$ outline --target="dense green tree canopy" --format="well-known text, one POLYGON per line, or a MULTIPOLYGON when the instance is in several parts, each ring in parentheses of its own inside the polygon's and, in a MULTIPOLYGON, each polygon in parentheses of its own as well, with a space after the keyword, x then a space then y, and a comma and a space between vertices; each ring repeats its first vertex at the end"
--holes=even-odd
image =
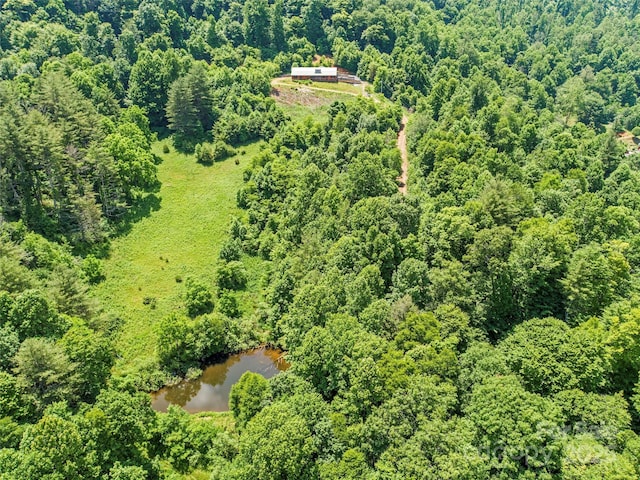
MULTIPOLYGON (((104 0, 83 2, 7 0, 0 9, 0 479, 222 479, 627 479, 640 477, 640 181, 638 151, 640 128, 640 13, 638 1, 446 0, 404 2, 315 0, 262 0, 173 2, 104 0), (228 233, 197 262, 208 269, 200 278, 181 265, 176 295, 142 298, 150 310, 162 305, 163 316, 134 318, 96 301, 95 286, 113 274, 106 267, 115 240, 164 205, 158 195, 158 164, 170 154, 203 170, 248 152, 236 174, 243 180, 228 233), (206 361, 264 343, 285 349, 291 369, 271 380, 246 372, 231 390, 228 413, 191 415, 172 406, 165 414, 152 411, 147 393, 180 376, 196 376, 206 361), (301 105, 272 93, 272 79, 293 67, 334 64, 361 78, 363 96, 318 91, 302 83, 292 89, 301 105), (124 327, 148 325, 151 354, 125 365, 118 347, 124 327), (403 160, 397 147, 400 128, 405 128, 409 164, 407 194, 397 188, 403 160)), ((143 286, 112 295, 143 296, 143 286)))

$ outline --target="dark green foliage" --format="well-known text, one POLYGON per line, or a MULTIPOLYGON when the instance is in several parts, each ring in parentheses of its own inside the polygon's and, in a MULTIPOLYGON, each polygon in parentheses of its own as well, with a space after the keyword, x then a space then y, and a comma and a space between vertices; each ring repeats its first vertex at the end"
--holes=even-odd
POLYGON ((166 109, 169 128, 175 132, 173 140, 179 149, 192 150, 197 143, 204 138, 204 133, 211 129, 214 118, 214 100, 211 81, 208 75, 207 67, 199 62, 195 62, 187 75, 179 78, 172 84, 168 94, 168 99, 166 109))
POLYGON ((193 317, 212 311, 214 304, 213 299, 213 295, 206 285, 202 281, 189 277, 185 283, 185 304, 188 314, 193 317))
POLYGON ((62 267, 54 269, 49 278, 48 287, 50 294, 60 312, 65 314, 87 319, 91 317, 94 309, 94 304, 87 296, 88 287, 76 269, 62 267))
POLYGON ((80 395, 83 400, 90 401, 94 399, 106 383, 115 360, 115 352, 109 339, 97 333, 82 325, 76 325, 69 329, 61 339, 59 343, 63 348, 70 361, 76 365, 76 372, 80 386, 80 395))
POLYGON ((15 449, 19 448, 20 441, 24 432, 25 427, 13 421, 9 417, 0 418, 0 448, 15 449))
POLYGON ((220 289, 237 290, 244 289, 248 281, 246 269, 242 263, 238 261, 231 261, 220 266, 217 271, 217 284, 220 289))
MULTIPOLYGON (((640 177, 633 143, 618 136, 625 129, 637 135, 640 124, 637 2, 448 1, 383 2, 249 1, 241 2, 11 2, 3 3, 0 24, 0 473, 2 479, 152 479, 191 474, 219 479, 582 479, 627 479, 640 477, 638 426, 640 215, 640 177), (119 326, 92 301, 91 288, 110 274, 97 258, 109 258, 109 236, 124 234, 143 215, 157 183, 152 126, 165 141, 154 146, 167 155, 169 140, 207 166, 232 156, 248 142, 265 141, 255 158, 236 158, 246 169, 237 200, 244 212, 231 222, 229 238, 221 241, 214 287, 187 279, 184 316, 179 307, 157 326, 157 358, 139 358, 130 365, 116 364, 117 378, 109 378, 119 326), (285 346, 292 369, 270 381, 249 373, 232 389, 231 415, 190 415, 176 408, 157 416, 138 387, 158 387, 168 373, 183 374, 210 358, 260 341, 285 346), (313 108, 302 121, 303 108, 284 95, 271 97, 271 79, 295 66, 329 62, 327 54, 386 98, 330 101, 334 93, 300 89, 294 93, 313 108), (410 118, 406 131, 410 166, 408 195, 397 193, 400 156, 395 143, 403 114, 410 118), (261 284, 251 278, 240 260, 260 271, 261 284)), ((165 308, 167 299, 145 296, 148 308, 165 308)))
POLYGON ((86 277, 88 282, 92 284, 98 283, 105 279, 105 274, 104 267, 102 263, 99 259, 92 255, 87 255, 83 260, 82 265, 82 269, 86 277))
POLYGON ((631 419, 627 402, 622 395, 600 395, 592 393, 586 393, 580 390, 566 390, 554 396, 554 402, 562 408, 564 416, 570 421, 580 425, 582 429, 594 431, 597 436, 608 442, 613 441, 623 431, 629 428, 631 419))
POLYGON ((293 359, 296 373, 308 381, 326 398, 332 398, 340 389, 344 383, 351 365, 349 359, 352 349, 362 331, 358 326, 354 318, 337 316, 330 320, 325 328, 315 327, 308 331, 301 346, 293 352, 293 359))
POLYGON ((465 411, 476 425, 478 430, 477 445, 481 452, 487 452, 490 468, 500 471, 512 478, 527 470, 535 474, 557 469, 562 460, 562 445, 557 433, 559 429, 561 417, 559 409, 549 400, 537 395, 525 392, 515 376, 495 377, 476 387, 465 411), (501 454, 495 454, 497 448, 501 454))
POLYGON ((159 50, 152 52, 143 49, 138 56, 137 60, 131 69, 129 81, 129 98, 137 105, 145 109, 149 115, 149 119, 152 125, 162 125, 169 87, 176 78, 177 60, 171 51, 164 53, 159 50))
POLYGON ((194 142, 203 137, 204 132, 202 126, 198 120, 197 111, 194 104, 195 101, 186 77, 182 77, 172 84, 168 94, 167 111, 168 124, 169 128, 176 132, 174 136, 174 145, 179 149, 191 150, 189 142, 194 142))
POLYGON ((269 401, 270 393, 268 382, 259 374, 249 372, 245 372, 236 384, 232 387, 229 398, 229 406, 230 410, 233 414, 239 428, 243 428, 266 404, 269 401))
POLYGON ((282 478, 296 478, 301 480, 314 478, 315 466, 312 459, 317 451, 310 432, 303 418, 299 415, 293 412, 290 406, 284 403, 278 403, 267 407, 257 414, 247 426, 240 443, 237 464, 243 475, 260 480, 274 480, 282 478))
POLYGON ((630 278, 629 271, 629 264, 617 245, 606 245, 607 253, 602 246, 591 244, 575 251, 569 264, 564 284, 567 294, 567 312, 572 321, 590 316, 597 316, 617 297, 623 297, 628 290, 630 278))
POLYGON ((18 379, 9 373, 2 371, 0 374, 0 418, 12 418, 19 420, 23 418, 28 411, 28 405, 25 404, 25 400, 22 396, 22 389, 18 383, 18 379))
POLYGON ((109 474, 109 478, 113 480, 145 480, 148 474, 142 467, 136 466, 124 466, 117 461, 113 468, 110 469, 109 474))
POLYGON ((242 243, 238 239, 232 238, 223 244, 220 250, 219 257, 222 260, 226 262, 236 261, 240 260, 242 253, 242 243))
POLYGON ((15 296, 8 318, 11 325, 13 325, 19 336, 22 340, 29 337, 43 336, 44 337, 54 337, 62 334, 65 326, 65 323, 56 310, 41 291, 37 290, 27 290, 15 296))
POLYGON ((6 322, 0 329, 0 369, 2 370, 9 371, 12 364, 12 360, 19 348, 20 342, 18 334, 13 326, 6 322))
POLYGON ((432 343, 440 338, 440 325, 434 315, 429 313, 419 313, 409 312, 406 316, 403 321, 398 327, 398 331, 394 337, 394 341, 399 349, 406 351, 422 344, 428 344, 432 343))
MULTIPOLYGON (((112 220, 122 214, 122 209, 131 199, 130 193, 137 188, 145 188, 155 180, 155 166, 146 166, 145 179, 130 164, 125 171, 123 163, 141 162, 148 147, 148 140, 131 152, 132 141, 116 143, 117 136, 115 132, 108 136, 101 126, 105 118, 99 115, 89 101, 79 93, 66 77, 59 74, 50 74, 35 86, 31 95, 22 100, 28 104, 27 112, 16 107, 18 97, 9 85, 3 85, 1 96, 5 99, 0 115, 15 127, 0 131, 0 137, 7 138, 2 143, 2 155, 10 160, 2 188, 5 193, 0 198, 4 215, 11 219, 21 219, 30 227, 48 236, 63 235, 77 243, 95 243, 103 240, 106 234, 104 218, 112 220)), ((118 130, 131 135, 131 129, 118 130)))
POLYGON ((129 123, 126 114, 116 133, 113 121, 99 114, 91 103, 70 83, 69 79, 58 73, 51 73, 37 81, 29 95, 18 95, 16 86, 4 83, 0 89, 3 107, 0 112, 5 128, 0 132, 2 156, 9 160, 2 167, 6 172, 0 185, 0 208, 8 219, 24 221, 27 226, 48 236, 65 236, 75 243, 95 243, 104 240, 106 232, 104 219, 113 220, 122 215, 123 209, 132 199, 131 193, 137 189, 149 187, 155 180, 155 167, 152 162, 147 163, 149 139, 137 143, 135 133, 145 124, 135 125, 129 123), (18 102, 24 102, 26 109, 18 108, 18 102), (102 128, 105 123, 111 122, 111 128, 102 128), (124 134, 129 137, 126 141, 120 137, 124 134))
POLYGON ((185 371, 199 362, 227 351, 227 337, 228 333, 225 318, 217 313, 200 316, 193 321, 178 314, 172 314, 163 319, 158 327, 158 337, 157 350, 160 361, 168 370, 179 371, 185 371))
POLYGON ((85 456, 83 441, 78 427, 70 421, 55 415, 46 415, 36 424, 26 430, 20 445, 21 461, 15 472, 19 478, 32 480, 60 475, 69 479, 85 479, 86 469, 92 465, 85 456))
POLYGON ((531 320, 517 326, 509 336, 498 347, 503 351, 507 364, 512 371, 520 375, 522 383, 531 391, 542 394, 555 393, 564 389, 578 388, 584 391, 596 391, 603 386, 606 370, 606 363, 603 346, 598 338, 586 330, 570 329, 564 322, 551 318, 540 320, 531 320))
POLYGON ((210 165, 217 161, 223 160, 231 156, 235 155, 235 149, 221 140, 217 140, 212 144, 207 143, 205 144, 197 144, 195 147, 195 155, 198 162, 204 165, 210 165))
POLYGON ((284 25, 284 9, 282 0, 276 0, 272 8, 271 23, 271 38, 272 46, 275 51, 281 52, 286 50, 286 43, 284 25))
MULTIPOLYGON (((16 257, 8 255, 3 255, 0 259, 0 285, 2 298, 5 299, 8 297, 8 292, 12 293, 19 292, 34 286, 36 282, 32 274, 16 257)), ((3 308, 6 308, 6 300, 3 300, 3 308)), ((4 311, 5 319, 8 311, 4 311)))
POLYGON ((72 403, 78 399, 80 377, 77 370, 78 366, 70 360, 63 347, 48 339, 36 338, 27 338, 21 345, 13 361, 15 365, 14 371, 20 384, 41 411, 48 404, 59 401, 65 401, 72 403))
POLYGON ((429 300, 429 270, 426 263, 413 258, 408 258, 399 265, 393 276, 393 294, 395 298, 400 298, 406 295, 410 295, 413 302, 417 305, 422 307, 426 306, 429 300))
MULTIPOLYGON (((391 461, 405 445, 405 441, 425 428, 433 428, 432 422, 443 422, 448 418, 455 403, 455 393, 453 388, 446 384, 439 384, 434 377, 413 377, 410 385, 399 390, 379 407, 375 409, 366 421, 366 429, 362 434, 362 442, 363 450, 370 460, 375 460, 386 455, 386 461, 391 461), (390 425, 392 429, 388 430, 390 425)), ((469 442, 468 438, 465 443, 469 442)))
POLYGON ((173 314, 162 320, 158 327, 158 342, 157 346, 158 356, 161 363, 170 368, 174 367, 185 361, 190 360, 187 348, 192 349, 193 337, 190 331, 188 320, 182 316, 177 314, 173 314))
POLYGON ((84 434, 87 442, 100 452, 102 457, 102 468, 108 470, 123 464, 132 464, 142 466, 149 476, 151 468, 148 461, 149 456, 150 442, 156 423, 156 416, 150 405, 149 396, 143 393, 131 393, 107 389, 102 391, 97 398, 93 408, 87 411, 81 421, 83 426, 86 430, 84 434))
POLYGON ((263 48, 267 48, 270 44, 269 27, 270 18, 268 8, 268 2, 265 0, 248 0, 244 3, 243 10, 244 21, 243 25, 244 31, 244 40, 248 46, 263 48))
POLYGON ((158 431, 162 439, 162 453, 177 471, 186 473, 197 467, 202 468, 207 468, 212 457, 226 454, 225 450, 228 438, 219 426, 207 419, 194 418, 183 410, 172 405, 165 414, 158 416, 158 431))
POLYGON ((236 296, 234 296, 231 292, 225 291, 219 295, 217 302, 217 309, 221 314, 226 316, 230 318, 238 318, 241 314, 236 296))

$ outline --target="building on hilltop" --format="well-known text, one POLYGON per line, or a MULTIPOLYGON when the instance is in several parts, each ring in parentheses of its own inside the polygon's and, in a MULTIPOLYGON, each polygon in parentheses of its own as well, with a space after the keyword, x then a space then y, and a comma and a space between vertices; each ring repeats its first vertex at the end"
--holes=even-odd
POLYGON ((338 71, 336 67, 292 67, 291 72, 291 80, 311 80, 321 82, 331 82, 338 83, 338 71))

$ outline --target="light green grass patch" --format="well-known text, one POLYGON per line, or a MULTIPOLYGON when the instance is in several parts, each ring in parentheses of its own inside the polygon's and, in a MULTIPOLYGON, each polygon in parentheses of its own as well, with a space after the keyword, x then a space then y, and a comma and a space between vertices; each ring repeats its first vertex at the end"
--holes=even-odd
MULTIPOLYGON (((207 281, 213 290, 219 251, 228 236, 227 231, 230 219, 244 214, 236 207, 236 193, 243 183, 242 172, 250 165, 250 159, 260 151, 260 144, 256 143, 237 149, 246 153, 209 166, 198 165, 193 156, 177 153, 172 146, 170 154, 161 153, 164 142, 156 142, 152 151, 164 160, 158 167, 158 177, 162 185, 150 214, 133 223, 129 232, 113 240, 109 256, 105 261, 106 280, 94 288, 94 293, 102 302, 105 309, 119 315, 124 321, 116 346, 121 356, 121 369, 155 354, 156 333, 154 328, 158 321, 173 310, 183 309, 184 284, 176 281, 177 276, 184 280, 191 275, 207 281), (145 298, 155 299, 155 308, 142 303, 145 298)), ((247 291, 237 295, 243 314, 250 314, 259 300, 259 272, 264 268, 258 259, 250 258, 245 261, 251 281, 247 291)))

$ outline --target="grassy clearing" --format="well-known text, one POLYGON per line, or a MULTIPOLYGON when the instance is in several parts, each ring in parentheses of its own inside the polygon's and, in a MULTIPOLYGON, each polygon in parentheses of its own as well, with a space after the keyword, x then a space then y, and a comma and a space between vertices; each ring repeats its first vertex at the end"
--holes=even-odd
POLYGON ((308 84, 298 83, 282 78, 276 78, 272 83, 273 88, 272 96, 280 107, 291 117, 294 122, 310 117, 316 119, 326 119, 328 107, 335 101, 348 101, 363 94, 363 85, 355 85, 335 83, 312 82, 308 84))
MULTIPOLYGON (((168 154, 161 153, 163 142, 156 142, 152 150, 164 160, 158 167, 158 177, 162 184, 160 191, 146 200, 147 212, 131 225, 130 231, 113 240, 109 257, 105 262, 106 280, 93 290, 106 309, 122 317, 124 323, 117 347, 122 359, 119 367, 123 368, 154 355, 155 336, 154 325, 169 312, 182 308, 181 296, 184 290, 183 284, 176 281, 176 277, 196 276, 213 284, 220 248, 227 236, 227 229, 231 216, 241 216, 242 212, 236 207, 236 192, 242 185, 242 172, 249 164, 251 158, 259 152, 260 145, 255 143, 239 149, 245 153, 207 167, 197 164, 193 156, 176 153, 174 149, 168 154), (142 302, 146 299, 154 299, 155 308, 142 302), (235 159, 239 159, 239 165, 235 165, 235 159)), ((249 313, 259 300, 259 272, 263 269, 259 259, 250 258, 245 261, 251 281, 248 290, 239 294, 238 299, 244 313, 249 313)))

